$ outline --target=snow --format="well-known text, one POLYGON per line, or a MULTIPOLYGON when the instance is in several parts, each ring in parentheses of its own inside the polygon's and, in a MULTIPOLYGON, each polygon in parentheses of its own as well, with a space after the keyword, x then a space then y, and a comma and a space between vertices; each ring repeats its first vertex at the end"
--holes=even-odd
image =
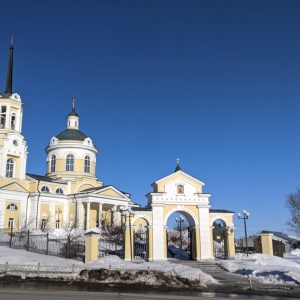
POLYGON ((294 249, 296 250, 292 250, 291 253, 292 256, 300 256, 300 249, 294 249))
POLYGON ((264 254, 250 254, 248 257, 244 254, 235 254, 232 258, 228 260, 220 261, 220 265, 230 272, 242 275, 250 275, 254 276, 259 279, 264 283, 269 283, 280 284, 284 283, 293 284, 300 284, 300 264, 292 260, 264 254))
MULTIPOLYGON (((214 278, 198 269, 178 264, 172 264, 172 261, 146 262, 134 262, 121 260, 119 257, 112 255, 106 256, 95 261, 85 264, 79 261, 34 253, 16 249, 11 249, 6 246, 0 246, 0 264, 4 264, 7 262, 14 265, 32 265, 40 263, 43 266, 72 266, 73 264, 77 267, 96 269, 103 268, 125 270, 154 270, 163 272, 166 274, 176 274, 189 279, 199 279, 204 284, 215 284, 219 283, 214 278)), ((258 279, 263 283, 286 284, 300 284, 300 265, 297 261, 300 255, 300 248, 291 252, 290 256, 286 258, 282 258, 274 256, 262 254, 251 254, 247 256, 244 254, 237 254, 227 260, 218 260, 218 263, 230 272, 246 276, 250 275, 258 279), (289 258, 296 258, 296 262, 289 258)), ((172 249, 177 252, 178 257, 182 257, 179 249, 172 249)))
POLYGON ((0 265, 7 263, 14 265, 31 265, 40 263, 41 266, 72 266, 73 264, 77 267, 96 269, 102 268, 126 270, 154 270, 163 272, 167 274, 176 274, 189 279, 200 279, 201 284, 205 285, 206 284, 219 283, 213 277, 201 271, 201 270, 178 264, 173 264, 169 261, 149 262, 138 263, 134 262, 121 260, 118 256, 113 255, 109 255, 92 262, 85 264, 79 261, 34 253, 23 250, 15 249, 11 249, 6 246, 0 246, 0 265))

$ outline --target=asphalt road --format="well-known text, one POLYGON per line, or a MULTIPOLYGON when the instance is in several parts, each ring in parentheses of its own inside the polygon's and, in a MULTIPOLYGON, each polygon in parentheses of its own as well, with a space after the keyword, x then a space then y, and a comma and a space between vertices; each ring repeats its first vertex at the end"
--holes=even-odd
MULTIPOLYGON (((71 300, 69 299, 78 300, 91 300, 96 299, 107 300, 105 299, 114 300, 156 300, 160 299, 165 300, 183 300, 194 299, 211 300, 213 295, 208 292, 207 296, 203 295, 188 296, 184 295, 180 296, 173 295, 159 294, 148 294, 124 293, 102 292, 93 292, 71 291, 60 291, 38 290, 17 289, 5 288, 0 288, 0 296, 1 300, 54 300, 71 300)), ((213 298, 216 299, 225 299, 223 298, 213 298)))

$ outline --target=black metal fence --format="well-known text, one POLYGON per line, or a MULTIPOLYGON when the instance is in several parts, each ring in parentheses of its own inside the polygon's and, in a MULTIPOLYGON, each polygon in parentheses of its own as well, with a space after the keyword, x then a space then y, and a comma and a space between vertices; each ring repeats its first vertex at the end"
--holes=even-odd
POLYGON ((143 261, 147 259, 148 257, 148 252, 147 248, 148 239, 147 232, 139 232, 139 231, 135 233, 134 248, 134 259, 143 261))
POLYGON ((83 237, 74 237, 70 235, 65 238, 53 237, 50 236, 49 233, 43 233, 35 234, 29 230, 16 232, 9 228, 7 229, 0 229, 0 245, 7 245, 11 248, 18 249, 24 249, 28 251, 33 252, 49 255, 57 256, 67 258, 84 259, 85 249, 85 241, 83 237))

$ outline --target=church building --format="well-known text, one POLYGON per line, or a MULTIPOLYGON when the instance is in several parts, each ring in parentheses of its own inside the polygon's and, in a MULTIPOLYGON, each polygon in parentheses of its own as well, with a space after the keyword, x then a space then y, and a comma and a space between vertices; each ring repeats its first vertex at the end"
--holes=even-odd
POLYGON ((147 260, 163 260, 168 258, 168 251, 167 222, 170 216, 176 212, 182 214, 187 220, 189 225, 190 247, 191 259, 198 260, 216 257, 215 242, 223 241, 226 256, 234 255, 234 233, 233 212, 221 209, 212 209, 209 200, 211 195, 203 192, 204 183, 181 170, 178 160, 175 171, 169 175, 152 183, 152 191, 146 195, 148 203, 144 209, 131 201, 129 193, 122 191, 111 185, 104 185, 96 176, 96 160, 98 151, 91 138, 80 130, 80 119, 75 107, 75 98, 73 96, 71 110, 67 116, 66 129, 50 138, 49 143, 45 150, 47 156, 46 175, 40 175, 26 173, 27 165, 27 143, 22 133, 23 111, 23 103, 20 95, 13 91, 13 41, 10 42, 7 75, 5 91, 0 96, 0 228, 11 228, 15 231, 26 228, 47 229, 74 227, 84 230, 100 227, 104 222, 121 225, 124 211, 130 212, 129 225, 125 216, 124 231, 129 230, 130 241, 132 235, 142 228, 147 229, 147 260))
POLYGON ((23 104, 21 96, 12 90, 13 76, 13 44, 11 43, 9 50, 9 59, 5 92, 0 94, 1 125, 0 132, 0 228, 12 228, 16 230, 26 227, 31 227, 44 229, 49 228, 62 228, 66 226, 72 226, 76 223, 77 227, 88 230, 89 228, 98 227, 103 218, 111 219, 120 206, 125 207, 131 206, 130 194, 121 191, 110 185, 106 186, 96 178, 96 159, 98 151, 91 138, 79 130, 80 119, 75 109, 74 97, 72 103, 72 108, 67 117, 66 129, 51 138, 46 148, 47 160, 47 173, 43 176, 26 173, 27 151, 27 144, 22 134, 23 104))

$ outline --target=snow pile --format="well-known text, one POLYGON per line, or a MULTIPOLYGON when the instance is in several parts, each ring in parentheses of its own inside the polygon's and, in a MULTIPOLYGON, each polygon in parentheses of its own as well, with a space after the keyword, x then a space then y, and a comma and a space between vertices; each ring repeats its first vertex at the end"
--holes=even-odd
POLYGON ((231 258, 233 259, 219 262, 221 266, 230 272, 242 275, 251 275, 261 279, 262 282, 267 283, 281 284, 283 283, 296 284, 300 284, 300 265, 296 262, 275 256, 268 255, 264 254, 253 254, 248 256, 248 257, 244 254, 237 254, 231 258))
MULTIPOLYGON (((11 249, 6 246, 0 246, 0 264, 4 264, 7 262, 14 265, 36 265, 39 263, 43 266, 72 266, 73 264, 77 267, 94 270, 94 274, 100 275, 95 271, 102 269, 119 272, 112 272, 112 274, 135 274, 140 277, 140 282, 151 282, 154 277, 151 278, 150 273, 155 277, 155 272, 162 272, 164 277, 168 276, 173 278, 173 285, 179 277, 195 282, 200 280, 200 285, 217 284, 218 282, 214 278, 198 269, 178 264, 173 264, 172 261, 146 262, 135 262, 125 261, 116 256, 110 255, 89 263, 85 264, 79 261, 34 253, 16 249, 11 249)), ((251 275, 265 283, 282 284, 300 284, 300 264, 295 261, 274 256, 262 254, 252 254, 247 257, 245 254, 237 254, 228 260, 219 261, 217 262, 230 272, 246 276, 251 275)), ((299 259, 299 249, 293 251, 294 258, 299 259)), ((180 255, 180 249, 175 247, 180 255)))
MULTIPOLYGON (((112 255, 106 256, 95 261, 85 264, 79 261, 35 253, 24 251, 26 250, 11 249, 5 246, 0 246, 0 264, 4 264, 7 262, 14 265, 36 265, 39 263, 46 266, 71 266, 74 264, 75 266, 90 269, 109 269, 125 271, 131 270, 136 271, 140 270, 151 271, 157 271, 162 272, 166 275, 171 274, 175 276, 179 276, 193 281, 200 280, 200 285, 204 286, 207 284, 216 284, 219 282, 211 276, 201 271, 201 270, 178 264, 173 264, 167 261, 138 263, 122 260, 117 256, 112 255)), ((149 279, 145 274, 144 282, 150 281, 149 279)), ((139 279, 143 281, 143 278, 139 279)))
POLYGON ((124 270, 137 270, 160 271, 169 274, 175 274, 184 278, 192 280, 200 280, 200 284, 216 284, 219 282, 211 276, 201 271, 201 270, 178 264, 173 264, 168 261, 150 262, 136 263, 122 260, 118 257, 112 255, 101 258, 96 261, 88 263, 86 267, 99 268, 117 269, 124 270))
POLYGON ((296 250, 292 250, 290 254, 294 256, 299 256, 300 258, 300 249, 294 249, 296 250))

